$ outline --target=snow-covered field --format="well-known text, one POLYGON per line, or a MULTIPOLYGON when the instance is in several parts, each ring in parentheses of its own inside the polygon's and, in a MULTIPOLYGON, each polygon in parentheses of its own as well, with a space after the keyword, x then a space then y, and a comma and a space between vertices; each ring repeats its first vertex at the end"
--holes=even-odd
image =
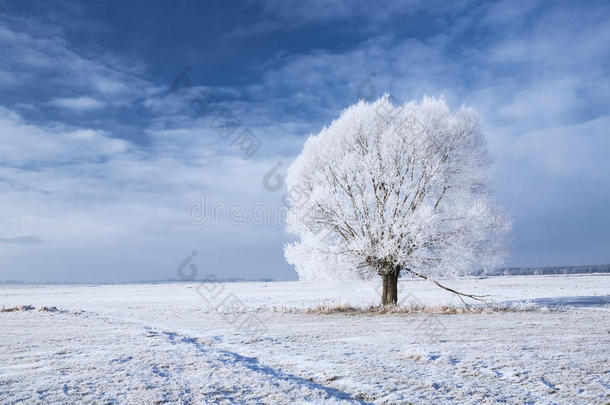
MULTIPOLYGON (((86 286, 0 286, 0 370, 0 403, 255 403, 284 404, 295 403, 511 403, 578 403, 607 404, 610 400, 610 275, 522 276, 446 281, 449 286, 475 293, 491 294, 495 302, 510 302, 529 311, 469 313, 445 315, 425 313, 385 314, 349 313, 317 314, 301 310, 322 304, 364 306, 379 301, 378 284, 365 282, 317 283, 192 283, 86 286), (514 303, 528 299, 549 309, 514 303)), ((459 305, 457 298, 423 281, 401 280, 399 294, 404 305, 459 305)))

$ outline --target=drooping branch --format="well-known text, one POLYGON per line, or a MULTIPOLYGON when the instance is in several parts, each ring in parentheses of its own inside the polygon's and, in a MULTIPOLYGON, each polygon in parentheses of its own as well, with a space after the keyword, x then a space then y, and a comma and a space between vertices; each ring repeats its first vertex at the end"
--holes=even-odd
POLYGON ((475 300, 485 302, 489 301, 484 297, 489 297, 489 295, 478 295, 463 293, 451 288, 445 286, 439 283, 438 281, 431 279, 424 275, 407 268, 402 269, 418 277, 432 282, 439 287, 457 295, 460 299, 467 307, 469 306, 462 297, 466 297, 475 300))

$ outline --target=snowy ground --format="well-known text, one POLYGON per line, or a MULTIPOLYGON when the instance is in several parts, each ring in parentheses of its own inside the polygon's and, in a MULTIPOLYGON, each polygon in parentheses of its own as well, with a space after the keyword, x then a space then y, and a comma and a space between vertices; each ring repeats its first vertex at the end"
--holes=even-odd
MULTIPOLYGON (((565 276, 522 276, 446 281, 450 286, 470 292, 491 294, 496 302, 530 300, 550 308, 531 311, 441 315, 422 313, 400 314, 311 314, 296 310, 324 303, 364 306, 378 301, 377 284, 358 282, 329 284, 299 283, 162 284, 95 286, 0 286, 0 309, 28 306, 12 312, 0 312, 0 403, 347 403, 510 403, 575 403, 610 404, 610 275, 565 276), (214 311, 209 304, 221 307, 221 313, 214 311)), ((459 300, 424 281, 402 281, 399 293, 405 305, 428 305, 459 304, 459 300)))

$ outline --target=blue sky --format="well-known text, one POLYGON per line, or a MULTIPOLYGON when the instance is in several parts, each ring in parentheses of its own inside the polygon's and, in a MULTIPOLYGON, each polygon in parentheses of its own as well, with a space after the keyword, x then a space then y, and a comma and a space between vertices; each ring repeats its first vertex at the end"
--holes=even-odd
POLYGON ((193 250, 200 275, 213 273, 220 277, 296 279, 296 275, 283 258, 284 231, 281 223, 188 221, 186 211, 199 200, 250 207, 263 203, 274 208, 286 190, 269 191, 262 179, 281 161, 276 173, 281 177, 308 135, 318 131, 358 98, 374 98, 388 91, 398 101, 443 95, 451 106, 472 105, 480 112, 494 162, 494 180, 497 198, 513 218, 510 266, 568 265, 610 263, 610 187, 608 155, 610 151, 610 5, 603 1, 455 2, 276 1, 258 2, 93 2, 0 0, 0 280, 104 282, 177 278, 176 268, 193 250), (247 160, 234 139, 246 130, 262 144, 247 160), (199 116, 189 104, 202 92, 214 100, 214 111, 199 116), (236 119, 231 135, 225 140, 218 134, 220 112, 236 119))

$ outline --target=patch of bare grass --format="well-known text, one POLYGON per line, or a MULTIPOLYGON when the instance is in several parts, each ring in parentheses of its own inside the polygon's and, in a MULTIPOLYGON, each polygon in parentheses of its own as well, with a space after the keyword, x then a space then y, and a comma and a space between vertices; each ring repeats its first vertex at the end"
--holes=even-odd
POLYGON ((7 308, 4 307, 0 309, 0 313, 1 312, 5 313, 10 312, 28 311, 36 309, 32 306, 28 305, 22 305, 24 306, 6 307, 7 308))
MULTIPOLYGON (((64 309, 57 308, 56 306, 42 306, 37 308, 33 306, 29 305, 21 305, 23 306, 4 307, 0 308, 0 313, 20 312, 25 311, 32 311, 36 310, 40 312, 50 312, 65 313, 69 313, 69 311, 64 309)), ((75 315, 80 315, 84 313, 84 311, 76 311, 71 313, 75 315)))
MULTIPOLYGON (((304 309, 300 312, 307 314, 350 314, 354 315, 361 314, 375 315, 392 314, 416 314, 420 313, 444 315, 467 314, 495 313, 512 312, 530 312, 537 311, 546 312, 550 311, 548 308, 531 305, 515 305, 485 304, 466 306, 462 306, 440 305, 436 306, 404 305, 376 306, 372 305, 367 307, 355 307, 345 303, 339 304, 320 304, 314 307, 304 309)), ((291 309, 289 312, 298 312, 291 309)))

